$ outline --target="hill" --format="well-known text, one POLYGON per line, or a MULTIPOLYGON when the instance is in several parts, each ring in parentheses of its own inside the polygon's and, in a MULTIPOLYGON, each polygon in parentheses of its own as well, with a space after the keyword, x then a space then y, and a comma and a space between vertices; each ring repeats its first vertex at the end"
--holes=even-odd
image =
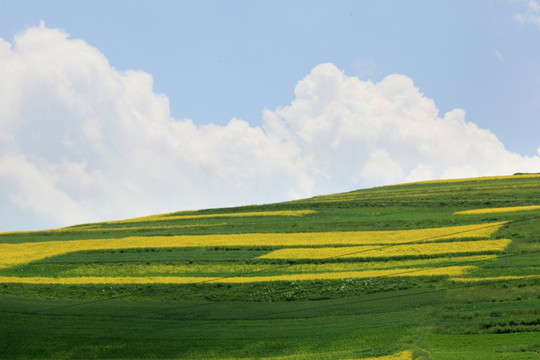
POLYGON ((0 358, 150 358, 389 359, 537 359, 540 346, 540 174, 522 175, 424 182, 381 187, 276 204, 162 214, 133 219, 80 225, 44 231, 0 233, 0 358))

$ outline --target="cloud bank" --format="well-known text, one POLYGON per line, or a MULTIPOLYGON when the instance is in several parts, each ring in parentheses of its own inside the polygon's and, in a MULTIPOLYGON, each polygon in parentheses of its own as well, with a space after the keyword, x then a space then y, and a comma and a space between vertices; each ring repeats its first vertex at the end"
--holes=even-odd
POLYGON ((494 134, 466 120, 464 110, 456 109, 440 116, 433 100, 424 96, 407 75, 391 75, 376 83, 349 76, 332 64, 317 65, 296 87, 294 100, 289 105, 263 111, 263 127, 252 126, 244 120, 233 118, 225 125, 198 125, 189 119, 171 118, 167 96, 153 92, 151 75, 141 71, 119 71, 111 67, 103 53, 81 40, 71 39, 66 32, 39 25, 15 37, 13 44, 0 39, 0 186, 0 230, 52 227, 92 221, 116 219, 168 211, 272 202, 406 181, 540 171, 540 156, 527 157, 507 151, 494 134))

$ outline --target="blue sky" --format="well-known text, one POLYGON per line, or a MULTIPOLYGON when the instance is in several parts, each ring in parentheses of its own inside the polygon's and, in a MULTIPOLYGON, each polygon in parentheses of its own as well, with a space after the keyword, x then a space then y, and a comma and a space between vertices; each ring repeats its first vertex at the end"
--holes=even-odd
MULTIPOLYGON (((190 146, 172 139, 171 148, 183 147, 199 162, 178 166, 178 153, 165 149, 156 156, 167 158, 179 168, 168 176, 194 177, 199 180, 182 185, 198 196, 179 195, 169 202, 165 193, 156 192, 140 203, 133 204, 133 212, 121 210, 122 199, 114 199, 106 212, 90 201, 94 193, 114 191, 112 165, 107 163, 96 142, 54 136, 67 128, 57 119, 65 115, 69 122, 79 115, 81 123, 69 131, 71 135, 84 127, 83 137, 89 135, 82 109, 68 115, 65 106, 52 109, 46 104, 36 114, 56 112, 48 123, 58 121, 57 133, 42 131, 30 147, 19 140, 0 149, 11 156, 0 163, 0 183, 4 175, 4 193, 0 195, 0 214, 8 215, 0 229, 33 228, 172 210, 276 201, 391 182, 448 176, 502 173, 522 168, 479 166, 488 160, 466 156, 460 171, 454 163, 438 170, 424 157, 408 165, 397 154, 421 144, 404 144, 388 131, 375 134, 379 143, 357 147, 357 143, 368 144, 370 139, 361 137, 363 123, 356 124, 359 136, 323 162, 312 161, 320 158, 313 144, 328 144, 334 150, 339 141, 315 137, 299 119, 305 118, 297 108, 300 82, 320 84, 303 94, 318 99, 324 96, 328 77, 358 80, 359 89, 366 83, 378 84, 394 74, 404 75, 408 80, 394 78, 386 85, 419 92, 414 97, 422 110, 427 108, 424 99, 433 104, 436 119, 459 108, 464 122, 476 126, 482 135, 503 145, 508 163, 524 161, 523 170, 535 170, 540 142, 540 7, 536 1, 136 1, 0 1, 0 36, 11 48, 14 64, 18 50, 15 37, 30 38, 29 28, 36 29, 31 47, 44 44, 41 54, 52 48, 46 44, 53 30, 70 46, 80 39, 85 47, 68 51, 61 59, 71 59, 74 66, 98 51, 111 68, 103 72, 114 79, 132 69, 151 77, 150 95, 168 99, 161 112, 171 111, 161 123, 166 128, 190 125, 202 145, 190 146), (67 204, 66 212, 76 217, 47 215, 48 209, 29 199, 28 189, 19 184, 30 174, 40 174, 50 181, 42 188, 59 195, 49 200, 67 204), (226 141, 242 134, 269 142, 268 148, 256 150, 247 144, 237 155, 228 152, 235 140, 226 141), (273 154, 269 172, 254 169, 254 165, 236 157, 244 153, 273 154), (90 185, 78 190, 65 178, 77 167, 90 185), (54 144, 71 145, 69 155, 57 157, 44 155, 54 144), (241 173, 245 180, 233 181, 218 162, 241 173), (284 183, 278 186, 256 186, 262 178, 284 183), (278 131, 273 117, 278 117, 288 132, 278 131), (285 166, 280 158, 295 159, 296 163, 285 166), (96 185, 96 174, 105 174, 100 186, 96 185), (273 142, 278 137, 277 143, 287 145, 288 153, 273 142), (232 188, 229 196, 220 196, 225 188, 232 188), (362 167, 356 172, 346 172, 347 167, 362 167), (306 171, 291 175, 292 167, 306 171), (71 170, 57 170, 68 162, 71 170), (337 168, 327 167, 327 163, 340 163, 337 168), (383 173, 385 169, 395 169, 391 174, 383 173), (73 53, 87 54, 78 59, 73 53), (17 222, 8 214, 17 214, 17 222), (316 68, 329 63, 332 67, 316 68)), ((5 128, 5 134, 38 130, 39 115, 11 114, 12 122, 26 126, 5 128)), ((135 193, 145 193, 150 177, 137 172, 132 175, 134 193, 127 192, 119 198, 132 198, 135 193)), ((45 84, 25 84, 21 93, 40 88, 50 96, 67 73, 45 84)), ((327 121, 341 122, 329 108, 314 117, 321 125, 327 121)), ((456 139, 475 138, 475 130, 460 123, 464 132, 455 134, 456 139)), ((144 118, 153 129, 158 115, 145 112, 144 118)), ((31 75, 21 70, 13 80, 20 84, 31 75)), ((97 117, 117 121, 105 109, 97 117)), ((124 105, 126 91, 113 97, 124 105)), ((22 97, 21 104, 36 104, 31 97, 22 97)), ((339 90, 335 95, 349 97, 355 94, 339 90)), ((420 123, 412 126, 444 132, 420 123)), ((41 203, 50 197, 33 194, 41 203)), ((491 144, 482 147, 488 158, 491 144)), ((163 191, 176 191, 168 182, 163 191)), ((310 131, 319 126, 309 122, 310 131)), ((121 160, 125 155, 115 152, 121 160)))

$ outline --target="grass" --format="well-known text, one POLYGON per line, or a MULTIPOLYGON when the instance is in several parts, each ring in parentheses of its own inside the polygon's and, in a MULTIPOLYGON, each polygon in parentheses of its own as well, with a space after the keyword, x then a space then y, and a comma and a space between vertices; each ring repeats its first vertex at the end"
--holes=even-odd
POLYGON ((290 303, 232 302, 204 303, 197 307, 191 303, 118 300, 111 301, 104 309, 101 303, 90 303, 80 306, 73 306, 77 302, 67 301, 55 302, 53 310, 49 301, 30 301, 18 298, 11 298, 11 302, 2 301, 2 310, 10 309, 8 315, 16 315, 21 321, 14 327, 7 328, 7 323, 0 324, 1 331, 6 335, 0 341, 3 348, 15 350, 23 339, 26 354, 36 354, 45 349, 48 357, 60 358, 71 357, 75 358, 136 357, 143 353, 147 357, 166 357, 170 356, 212 358, 218 354, 224 357, 248 357, 258 353, 267 356, 277 356, 284 353, 295 354, 316 354, 321 351, 327 354, 338 351, 338 356, 378 355, 377 351, 389 338, 397 343, 403 335, 414 334, 415 325, 422 322, 430 308, 430 304, 441 294, 433 295, 429 298, 413 296, 416 290, 393 292, 394 296, 403 294, 407 301, 398 304, 375 295, 368 297, 317 301, 315 312, 313 301, 299 301, 290 303), (153 349, 163 348, 166 353, 153 354, 144 348, 150 345, 153 349), (110 347, 96 347, 101 343, 107 343, 110 347), (54 337, 63 338, 64 342, 54 341, 54 337), (30 320, 33 325, 30 332, 27 324, 30 320), (306 336, 312 340, 305 342, 306 336), (121 331, 128 328, 130 332, 121 331))
POLYGON ((455 359, 534 359, 540 349, 540 255, 540 209, 540 174, 404 184, 349 192, 284 203, 175 213, 49 230, 0 234, 0 277, 13 279, 0 283, 0 358, 191 358, 357 359, 404 355, 412 358, 455 359), (56 280, 92 276, 121 279, 157 276, 168 278, 195 277, 196 284, 145 283, 93 284, 26 284, 21 281, 37 276, 56 280), (388 252, 379 256, 350 258, 328 255, 333 249, 349 251, 352 244, 357 247, 378 246, 388 252), (265 258, 268 254, 294 250, 322 252, 318 259, 265 258), (488 244, 506 244, 492 252, 451 251, 452 247, 488 244), (235 276, 260 280, 249 283, 204 282, 207 277, 225 278, 235 276), (37 249, 32 256, 13 261, 17 249, 37 249), (406 254, 404 246, 425 249, 436 246, 437 250, 406 254), (461 216, 460 211, 512 208, 520 211, 482 210, 461 216), (449 236, 433 233, 433 229, 454 229, 449 236), (318 273, 333 278, 300 277, 318 273), (456 230, 486 229, 483 234, 456 230), (457 273, 444 273, 444 269, 463 269, 457 273), (405 278, 390 274, 409 273, 405 278))

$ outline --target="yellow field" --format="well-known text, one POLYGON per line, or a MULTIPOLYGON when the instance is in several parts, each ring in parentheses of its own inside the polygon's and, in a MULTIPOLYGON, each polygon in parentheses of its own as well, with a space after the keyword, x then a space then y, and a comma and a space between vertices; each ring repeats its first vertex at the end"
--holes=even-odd
MULTIPOLYGON (((226 225, 228 223, 217 223, 215 224, 196 224, 174 225, 167 225, 145 226, 127 226, 113 227, 101 228, 96 225, 90 225, 80 226, 72 228, 63 228, 48 230, 44 231, 57 233, 74 232, 116 232, 123 231, 152 230, 184 229, 189 228, 207 227, 220 226, 226 225)), ((6 232, 1 234, 7 234, 6 232)))
MULTIPOLYGON (((523 174, 521 175, 495 176, 490 176, 474 178, 463 178, 439 180, 430 180, 405 183, 385 188, 382 188, 380 194, 373 191, 367 196, 371 199, 388 199, 390 202, 398 193, 400 198, 412 198, 423 197, 427 194, 424 192, 420 192, 410 193, 411 190, 402 186, 415 185, 442 184, 448 184, 468 182, 479 182, 493 180, 529 179, 539 178, 540 174, 523 174), (394 188, 390 194, 385 190, 390 188, 394 188), (402 189, 395 189, 400 187, 402 189)), ((348 192, 329 195, 323 195, 305 200, 308 202, 313 200, 329 202, 342 201, 357 200, 361 197, 366 197, 365 193, 361 192, 348 192)), ((535 184, 530 186, 536 186, 535 184)))
POLYGON ((374 270, 370 271, 337 272, 325 273, 289 274, 270 276, 253 276, 243 277, 239 276, 223 277, 188 277, 176 276, 104 277, 80 276, 82 277, 26 277, 0 276, 0 283, 54 284, 151 284, 155 283, 178 284, 205 283, 211 282, 216 283, 247 283, 281 281, 323 280, 336 279, 359 278, 388 277, 427 276, 458 276, 462 275, 466 272, 476 268, 473 266, 450 266, 446 267, 436 267, 428 268, 374 270))
POLYGON ((119 231, 154 230, 180 229, 191 228, 222 226, 227 225, 226 221, 221 223, 209 224, 195 224, 173 225, 159 225, 153 226, 149 225, 143 226, 119 226, 102 228, 100 225, 92 224, 85 225, 74 227, 69 227, 45 230, 27 231, 20 231, 2 232, 0 235, 19 234, 29 234, 37 232, 44 233, 56 233, 89 232, 115 232, 119 231))
MULTIPOLYGON (((414 185, 441 184, 447 184, 465 182, 469 181, 478 182, 489 180, 497 180, 520 179, 525 179, 529 178, 532 179, 540 177, 540 174, 523 174, 521 175, 495 176, 490 176, 474 178, 460 178, 456 179, 434 180, 430 180, 413 182, 400 184, 395 186, 414 185)), ((355 192, 351 192, 349 193, 341 193, 329 195, 323 195, 314 197, 313 199, 328 201, 330 202, 335 201, 345 201, 358 199, 359 193, 355 192)), ((399 193, 401 198, 408 197, 421 197, 426 195, 422 193, 410 194, 399 193)), ((392 196, 377 196, 377 198, 387 198, 391 201, 392 196)))
POLYGON ((279 249, 259 257, 263 259, 321 259, 344 258, 378 258, 406 256, 431 255, 448 254, 469 253, 492 252, 501 252, 512 241, 509 239, 499 239, 497 240, 485 240, 438 243, 412 244, 408 245, 395 245, 388 247, 363 246, 345 247, 303 248, 291 248, 279 249))
POLYGON ((487 277, 474 277, 468 278, 464 277, 456 278, 451 278, 450 280, 458 282, 475 282, 490 281, 488 282, 495 281, 517 280, 534 279, 540 279, 540 274, 538 275, 529 275, 515 276, 509 275, 509 276, 487 277))
POLYGON ((540 177, 540 174, 524 174, 520 175, 516 175, 496 176, 490 176, 471 178, 459 178, 455 179, 435 180, 430 180, 414 182, 406 183, 400 185, 423 184, 438 184, 451 183, 467 181, 471 181, 494 180, 503 180, 521 178, 521 179, 526 178, 535 178, 540 177))
MULTIPOLYGON (((449 260, 445 258, 434 258, 432 259, 385 261, 378 262, 342 263, 310 264, 296 264, 284 266, 280 264, 193 264, 186 265, 168 264, 122 264, 122 266, 116 266, 108 264, 87 264, 61 273, 62 277, 79 276, 187 276, 202 274, 213 274, 218 277, 224 274, 246 274, 243 276, 251 276, 263 272, 267 274, 272 273, 292 274, 309 273, 345 272, 358 271, 388 269, 394 270, 418 268, 422 266, 444 266, 449 260)), ((469 263, 496 259, 495 255, 479 255, 475 256, 452 257, 451 262, 456 263, 465 262, 469 263)))
POLYGON ((379 357, 374 357, 360 359, 363 360, 412 360, 412 351, 408 350, 407 351, 403 351, 392 355, 383 356, 379 357))
MULTIPOLYGON (((52 232, 77 231, 102 231, 105 229, 109 231, 148 229, 161 229, 169 227, 174 228, 212 226, 217 226, 226 224, 227 223, 213 224, 197 224, 175 225, 162 225, 151 227, 147 226, 135 227, 119 227, 109 228, 111 227, 102 228, 101 225, 109 225, 113 224, 118 225, 141 222, 153 222, 188 219, 200 219, 221 218, 242 217, 281 216, 301 216, 316 213, 314 210, 289 210, 285 211, 246 212, 222 214, 194 214, 178 215, 178 212, 161 214, 121 220, 112 221, 97 223, 92 223, 80 225, 76 227, 69 227, 46 230, 39 230, 39 232, 48 231, 52 232)), ((37 231, 11 231, 0 233, 2 235, 30 233, 37 231)))
POLYGON ((78 251, 141 248, 194 247, 233 246, 314 246, 337 245, 394 244, 422 241, 433 241, 442 239, 477 238, 486 238, 496 232, 505 222, 448 227, 407 230, 373 231, 339 232, 300 233, 267 233, 245 234, 206 235, 131 237, 112 239, 79 240, 67 241, 54 241, 13 244, 0 244, 0 268, 22 264, 50 257, 78 251))
POLYGON ((106 224, 126 223, 139 222, 162 221, 189 219, 225 218, 238 217, 250 217, 273 216, 301 216, 316 213, 314 210, 287 210, 285 211, 275 211, 253 212, 226 213, 212 214, 196 214, 174 215, 178 213, 173 213, 154 215, 124 220, 113 221, 103 223, 106 224))
MULTIPOLYGON (((347 359, 350 360, 412 360, 412 351, 408 350, 394 354, 385 356, 378 357, 362 358, 347 359)), ((320 354, 301 353, 303 354, 287 355, 288 356, 266 357, 260 358, 263 360, 289 360, 302 359, 319 358, 320 354)))
POLYGON ((520 206, 512 207, 490 208, 486 208, 470 210, 455 212, 454 215, 465 215, 484 214, 501 213, 521 211, 540 210, 540 205, 533 205, 529 206, 520 206))

